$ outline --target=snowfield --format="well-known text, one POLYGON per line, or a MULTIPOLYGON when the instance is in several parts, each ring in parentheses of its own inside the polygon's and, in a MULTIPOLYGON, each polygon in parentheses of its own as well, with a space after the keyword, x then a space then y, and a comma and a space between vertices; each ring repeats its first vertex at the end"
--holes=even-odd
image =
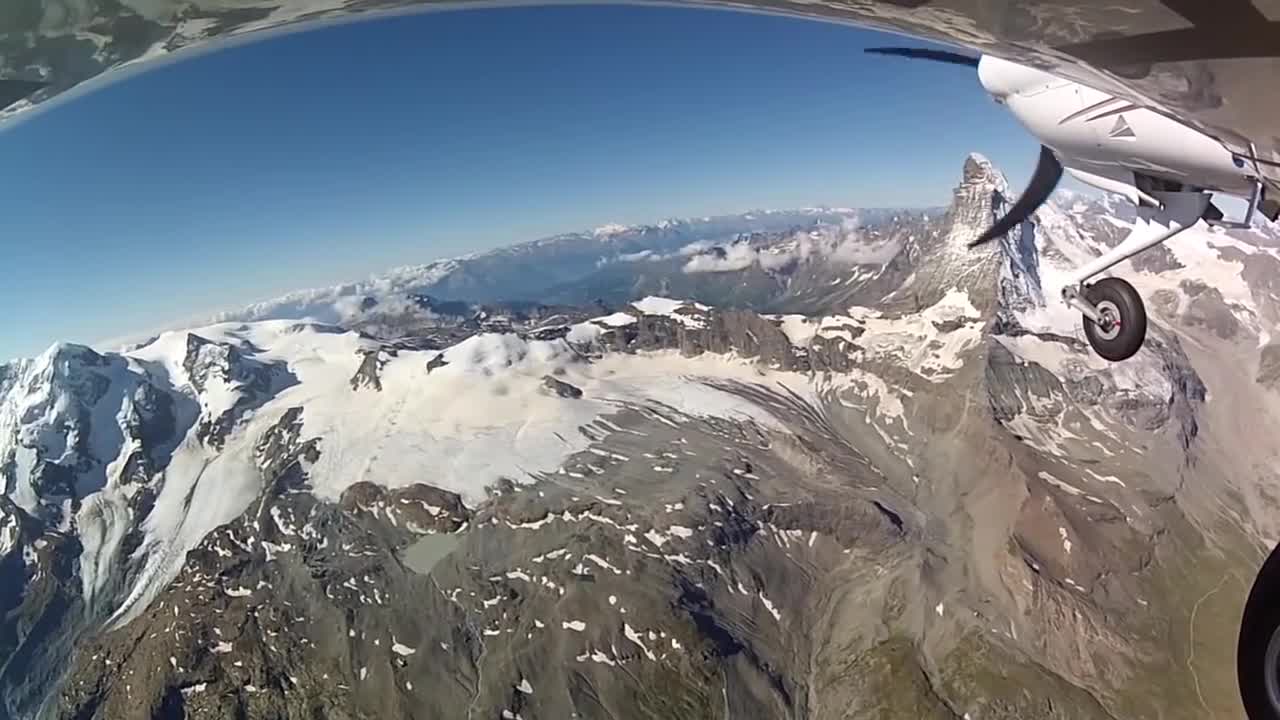
MULTIPOLYGON (((120 624, 139 614, 180 569, 187 555, 209 532, 241 515, 261 492, 263 479, 254 454, 257 441, 291 409, 301 407, 302 439, 319 438, 320 457, 308 470, 315 495, 334 501, 352 484, 365 480, 392 488, 424 483, 457 493, 471 506, 484 501, 487 488, 503 478, 529 484, 537 473, 555 472, 566 458, 592 444, 577 428, 630 406, 658 403, 688 415, 751 419, 783 432, 785 427, 760 406, 699 381, 700 377, 786 387, 803 397, 813 396, 806 376, 762 368, 752 361, 712 355, 687 358, 672 350, 634 354, 608 353, 589 362, 586 358, 606 328, 627 325, 623 312, 574 325, 563 340, 528 340, 513 334, 481 333, 443 350, 389 352, 373 340, 329 326, 281 320, 220 324, 163 334, 147 345, 121 355, 85 356, 107 358, 105 368, 89 360, 79 365, 54 350, 26 366, 27 376, 44 378, 35 396, 22 392, 24 383, 16 383, 0 404, 0 430, 17 428, 15 500, 34 513, 40 501, 30 482, 37 452, 63 460, 82 443, 58 431, 78 394, 74 390, 98 372, 111 382, 91 411, 87 447, 92 458, 81 484, 86 494, 75 520, 85 547, 81 577, 90 603, 110 578, 123 535, 134 520, 128 503, 139 487, 120 481, 133 441, 125 436, 130 398, 137 387, 148 382, 198 410, 200 422, 237 409, 253 390, 222 366, 233 356, 240 365, 271 369, 287 380, 272 384, 270 396, 242 415, 216 447, 197 435, 197 417, 177 417, 182 436, 173 439, 172 455, 160 474, 154 508, 141 524, 143 569, 113 618, 120 624), (353 386, 352 379, 369 353, 380 353, 379 389, 353 386), (582 398, 563 398, 543 386, 548 374, 583 390, 582 398), (213 363, 196 378, 190 368, 213 363), (51 372, 66 376, 62 382, 48 382, 51 372), (208 342, 191 346, 190 335, 208 342)), ((701 320, 679 314, 685 302, 647 297, 636 306, 701 327, 701 320)))

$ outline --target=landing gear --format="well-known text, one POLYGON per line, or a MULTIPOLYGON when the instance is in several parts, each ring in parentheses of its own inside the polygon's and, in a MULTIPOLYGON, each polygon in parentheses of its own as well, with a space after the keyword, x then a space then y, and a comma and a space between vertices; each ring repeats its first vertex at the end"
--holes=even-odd
POLYGON ((1237 677, 1242 700, 1249 720, 1280 720, 1280 545, 1270 555, 1259 572, 1247 600, 1240 628, 1237 649, 1237 677))
POLYGON ((1072 274, 1062 292, 1064 302, 1083 313, 1085 333, 1091 346, 1098 355, 1110 361, 1120 361, 1130 358, 1142 347, 1148 324, 1143 301, 1131 284, 1117 278, 1104 278, 1092 284, 1086 284, 1087 280, 1148 249, 1164 242, 1193 225, 1205 215, 1210 206, 1210 195, 1199 191, 1177 192, 1152 190, 1150 196, 1159 201, 1160 206, 1140 205, 1134 231, 1118 245, 1072 274))
POLYGON ((1123 279, 1107 277, 1085 288, 1085 299, 1096 309, 1098 322, 1088 316, 1084 316, 1084 330, 1089 343, 1098 355, 1110 361, 1121 361, 1133 356, 1142 346, 1147 332, 1147 317, 1142 299, 1134 287, 1123 279))

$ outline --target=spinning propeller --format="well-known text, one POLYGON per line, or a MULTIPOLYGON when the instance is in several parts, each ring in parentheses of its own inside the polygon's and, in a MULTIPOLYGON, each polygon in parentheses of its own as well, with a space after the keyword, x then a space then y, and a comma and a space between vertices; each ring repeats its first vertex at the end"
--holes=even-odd
MULTIPOLYGON (((1007 213, 1001 217, 975 240, 970 243, 970 247, 983 244, 1008 233, 1024 221, 1048 199, 1062 177, 1063 167, 1051 149, 1042 144, 1039 159, 1028 186, 1007 213)), ((920 48, 894 47, 868 48, 864 51, 873 54, 888 55, 965 66, 978 69, 980 58, 953 52, 920 48)))

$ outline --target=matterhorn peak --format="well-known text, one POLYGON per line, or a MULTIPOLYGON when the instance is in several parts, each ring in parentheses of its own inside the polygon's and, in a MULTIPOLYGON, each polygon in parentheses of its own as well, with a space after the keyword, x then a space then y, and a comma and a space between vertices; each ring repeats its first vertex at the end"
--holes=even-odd
POLYGON ((924 307, 934 304, 953 290, 961 290, 967 293, 974 306, 985 312, 994 308, 1003 253, 1002 243, 990 243, 976 248, 971 245, 995 220, 1003 209, 1007 187, 1003 173, 986 157, 977 153, 970 153, 964 163, 960 182, 955 186, 951 203, 936 233, 921 238, 912 251, 919 260, 912 277, 888 297, 910 301, 913 306, 924 307))
POLYGON ((976 152, 970 152, 964 163, 962 177, 962 186, 983 185, 991 186, 996 190, 1004 192, 1007 188, 1007 181, 1002 172, 985 156, 976 152))

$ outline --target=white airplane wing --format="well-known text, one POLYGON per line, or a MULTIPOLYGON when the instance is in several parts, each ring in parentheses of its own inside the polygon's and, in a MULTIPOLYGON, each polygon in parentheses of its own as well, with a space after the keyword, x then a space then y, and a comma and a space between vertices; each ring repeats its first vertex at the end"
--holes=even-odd
MULTIPOLYGON (((1280 183, 1280 93, 1275 91, 1275 79, 1280 76, 1280 0, 1125 0, 1111 3, 1083 0, 704 0, 697 4, 760 10, 846 22, 954 44, 1035 66, 1166 113, 1217 138, 1242 155, 1255 153, 1270 180, 1280 183)), ((134 69, 189 55, 193 50, 237 38, 260 37, 266 31, 292 31, 318 21, 365 17, 371 13, 456 8, 476 0, 121 0, 109 3, 69 3, 64 0, 26 0, 0 10, 0 91, 0 117, 0 121, 20 118, 53 99, 88 90, 134 69)))

